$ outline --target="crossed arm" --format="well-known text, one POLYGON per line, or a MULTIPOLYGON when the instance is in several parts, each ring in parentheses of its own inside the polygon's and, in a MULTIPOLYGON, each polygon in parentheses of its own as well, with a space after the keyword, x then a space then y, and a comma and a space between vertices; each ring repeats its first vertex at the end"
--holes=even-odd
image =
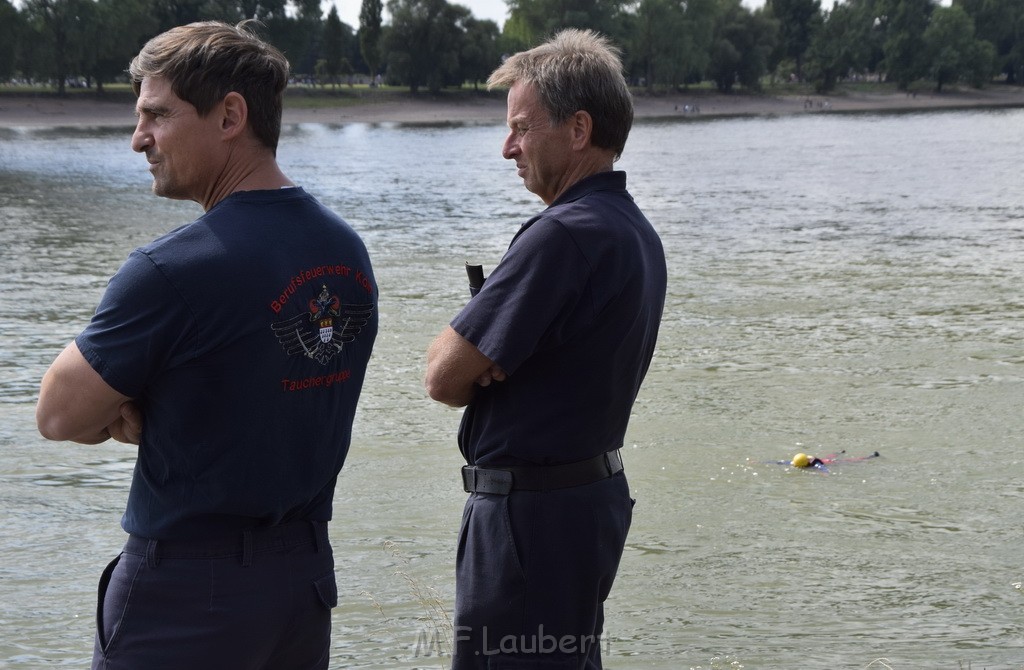
POLYGON ((121 442, 138 444, 142 428, 142 413, 134 402, 108 385, 84 358, 76 343, 72 342, 57 357, 43 377, 36 412, 37 426, 43 437, 53 440, 66 440, 87 444, 96 444, 111 438, 121 442))
POLYGON ((428 349, 425 386, 430 397, 435 400, 454 407, 466 406, 473 398, 477 387, 487 387, 490 383, 504 381, 507 375, 504 370, 449 326, 437 336, 428 349))

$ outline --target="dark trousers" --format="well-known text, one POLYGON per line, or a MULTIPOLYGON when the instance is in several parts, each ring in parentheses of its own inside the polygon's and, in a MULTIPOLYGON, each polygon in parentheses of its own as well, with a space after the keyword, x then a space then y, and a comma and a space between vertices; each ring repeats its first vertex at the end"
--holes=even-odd
POLYGON ((625 476, 621 473, 586 486, 547 491, 514 491, 506 496, 477 493, 471 494, 465 507, 457 554, 453 670, 510 670, 548 668, 592 670, 602 669, 601 646, 604 618, 603 604, 612 587, 632 517, 632 504, 625 476))
POLYGON ((332 609, 338 603, 333 558, 325 523, 305 521, 246 533, 214 542, 159 542, 131 536, 122 553, 107 568, 100 582, 96 634, 93 670, 308 670, 328 668, 332 609))

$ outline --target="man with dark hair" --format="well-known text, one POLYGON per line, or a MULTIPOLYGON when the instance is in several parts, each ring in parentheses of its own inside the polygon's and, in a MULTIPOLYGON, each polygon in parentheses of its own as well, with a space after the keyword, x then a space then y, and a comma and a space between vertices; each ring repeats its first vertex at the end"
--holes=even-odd
POLYGON ((433 399, 454 406, 465 406, 458 444, 468 464, 461 472, 467 500, 457 551, 453 670, 496 668, 601 668, 600 639, 603 628, 603 604, 613 584, 633 512, 620 452, 633 403, 653 355, 665 298, 666 266, 660 238, 626 191, 625 173, 612 170, 625 145, 634 112, 617 53, 604 39, 589 31, 567 30, 534 49, 511 56, 489 77, 489 86, 508 87, 508 133, 502 156, 514 161, 527 189, 549 206, 522 226, 497 268, 429 348, 426 388, 433 399))
POLYGON ((45 438, 92 444, 111 438, 138 445, 138 457, 122 525, 130 538, 101 578, 93 669, 298 669, 328 668, 332 608, 338 603, 333 556, 327 533, 335 485, 349 448, 352 423, 377 329, 377 291, 366 247, 349 225, 284 176, 275 159, 288 66, 282 54, 245 27, 206 22, 171 29, 148 42, 128 69, 139 101, 132 149, 146 156, 157 196, 197 201, 205 211, 201 217, 134 251, 110 281, 91 323, 56 359, 42 380, 36 420, 45 438))

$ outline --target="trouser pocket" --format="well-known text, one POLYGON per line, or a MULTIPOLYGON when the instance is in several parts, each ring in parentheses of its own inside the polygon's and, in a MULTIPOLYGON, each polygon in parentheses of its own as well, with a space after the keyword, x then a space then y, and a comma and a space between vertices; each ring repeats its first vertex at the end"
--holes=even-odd
POLYGON ((338 592, 336 576, 333 571, 328 574, 320 577, 314 580, 314 586, 320 602, 328 609, 332 609, 338 606, 338 592))
POLYGON ((129 607, 131 593, 144 558, 130 554, 121 553, 118 557, 111 561, 102 574, 99 582, 96 621, 97 628, 96 639, 97 652, 107 653, 122 633, 129 607))
POLYGON ((112 575, 121 558, 121 554, 109 563, 101 575, 98 588, 98 596, 96 616, 97 645, 101 651, 107 648, 109 638, 112 636, 112 629, 108 629, 105 625, 104 606, 105 601, 112 575))

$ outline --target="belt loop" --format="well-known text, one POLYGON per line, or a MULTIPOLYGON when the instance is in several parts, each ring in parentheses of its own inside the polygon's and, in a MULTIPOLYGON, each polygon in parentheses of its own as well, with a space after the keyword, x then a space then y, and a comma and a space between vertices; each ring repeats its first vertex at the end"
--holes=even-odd
POLYGON ((155 539, 149 539, 146 548, 146 560, 148 568, 155 569, 159 564, 159 559, 157 555, 157 551, 158 541, 155 539))
POLYGON ((311 520, 309 523, 311 524, 315 542, 315 548, 317 553, 321 553, 324 548, 324 539, 322 535, 326 529, 326 524, 311 520))
POLYGON ((250 567, 252 564, 253 552, 252 531, 247 529, 243 531, 242 535, 243 543, 242 561, 241 563, 242 567, 250 567))

